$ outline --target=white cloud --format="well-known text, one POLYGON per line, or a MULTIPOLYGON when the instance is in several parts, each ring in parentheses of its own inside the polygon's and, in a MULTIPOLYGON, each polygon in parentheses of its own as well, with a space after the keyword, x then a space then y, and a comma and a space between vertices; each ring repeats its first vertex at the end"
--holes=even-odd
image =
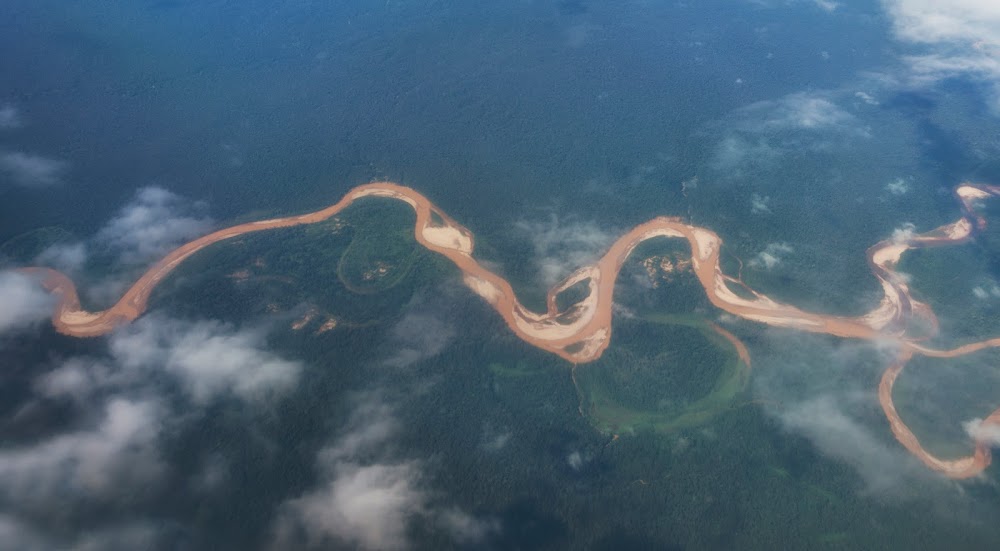
POLYGON ((157 526, 150 522, 135 521, 89 531, 83 531, 70 541, 57 541, 51 534, 51 527, 34 528, 21 519, 0 513, 0 540, 6 549, 15 549, 19 551, 50 551, 54 549, 69 551, 132 551, 138 549, 159 549, 163 542, 163 533, 157 526))
POLYGON ((898 228, 894 229, 890 238, 892 242, 899 244, 905 243, 911 240, 916 235, 915 226, 914 224, 907 222, 898 228))
POLYGON ((5 501, 17 503, 19 508, 44 509, 71 498, 113 499, 126 489, 146 486, 157 482, 165 468, 156 445, 161 419, 161 408, 154 401, 114 398, 106 404, 102 420, 93 428, 59 435, 30 446, 0 451, 0 490, 5 501))
POLYGON ((456 542, 468 544, 477 542, 500 530, 499 522, 489 518, 478 518, 455 507, 435 507, 432 502, 423 463, 416 460, 395 460, 390 458, 391 438, 399 431, 399 424, 389 407, 373 395, 361 395, 343 436, 317 454, 317 466, 321 481, 318 487, 282 504, 273 527, 273 548, 280 549, 309 547, 325 548, 342 544, 360 548, 392 551, 409 548, 408 525, 418 518, 450 535, 456 542))
POLYGON ((770 197, 764 196, 754 193, 751 197, 751 212, 754 214, 762 214, 771 212, 769 205, 770 197))
POLYGON ((40 395, 52 398, 63 397, 71 398, 80 405, 87 404, 98 390, 125 382, 123 377, 105 362, 92 359, 75 357, 67 360, 58 367, 38 378, 35 382, 35 389, 40 395))
POLYGON ((73 544, 69 551, 131 551, 139 549, 152 549, 163 548, 165 541, 164 534, 161 526, 153 522, 131 522, 123 525, 117 525, 83 534, 73 544))
POLYGON ((910 191, 909 183, 904 178, 896 178, 888 183, 884 188, 891 194, 897 196, 904 195, 910 191))
POLYGON ((426 495, 415 487, 420 471, 411 463, 379 464, 364 466, 348 464, 321 465, 322 469, 330 471, 333 477, 327 485, 286 503, 286 514, 293 514, 304 529, 310 546, 315 546, 334 539, 367 549, 394 550, 407 548, 406 523, 411 515, 423 511, 426 505, 426 495))
POLYGON ((782 156, 799 154, 803 152, 828 152, 832 149, 857 147, 860 139, 872 138, 871 129, 855 116, 840 106, 844 101, 845 91, 825 92, 810 91, 790 94, 775 100, 759 101, 737 110, 725 120, 723 134, 714 152, 711 167, 729 179, 746 179, 746 172, 769 168, 780 160, 782 156))
POLYGON ((932 489, 945 487, 927 485, 942 479, 926 468, 892 437, 882 413, 872 381, 877 381, 885 367, 895 360, 899 350, 890 342, 832 342, 818 336, 769 329, 766 334, 769 345, 761 349, 759 361, 768 365, 769 369, 758 374, 753 383, 754 392, 764 403, 764 411, 779 420, 784 428, 809 440, 823 456, 852 467, 865 483, 865 491, 883 498, 902 499, 926 495, 932 489))
POLYGON ((988 281, 973 288, 972 292, 975 297, 980 300, 985 300, 991 298, 1000 298, 1000 286, 994 281, 988 281))
POLYGON ((993 447, 1000 447, 1000 427, 995 424, 984 424, 982 419, 976 418, 963 423, 963 427, 968 435, 975 441, 981 441, 993 447))
POLYGON ((109 341, 109 356, 105 358, 71 358, 39 378, 35 385, 37 392, 50 398, 65 397, 84 404, 103 391, 117 392, 147 388, 150 381, 165 373, 178 383, 188 398, 197 405, 206 405, 218 397, 231 396, 247 401, 260 403, 289 391, 297 384, 302 368, 299 362, 284 359, 266 349, 266 335, 259 329, 239 329, 217 321, 184 321, 151 314, 113 333, 109 341))
POLYGON ((16 106, 9 104, 0 105, 0 129, 15 129, 21 127, 23 124, 22 118, 16 106))
POLYGON ((513 435, 510 431, 498 432, 488 428, 483 438, 482 447, 486 450, 492 452, 498 451, 506 447, 511 440, 513 435))
POLYGON ((183 243, 208 233, 213 224, 212 220, 203 214, 204 205, 199 203, 192 205, 178 195, 159 187, 145 187, 138 191, 134 200, 125 206, 97 235, 98 242, 105 244, 118 254, 120 261, 127 263, 141 263, 161 256, 183 243))
POLYGON ((16 549, 22 551, 49 551, 52 547, 51 542, 46 541, 41 535, 18 519, 12 516, 0 512, 0 540, 11 549, 16 549))
POLYGON ((53 245, 43 250, 35 260, 37 265, 51 266, 65 273, 71 273, 79 271, 87 261, 88 253, 86 245, 80 241, 75 243, 61 243, 53 245))
MULTIPOLYGON (((107 354, 96 357, 71 357, 34 380, 35 399, 29 400, 6 422, 17 424, 20 417, 30 418, 55 403, 59 411, 72 412, 73 428, 35 439, 29 444, 0 446, 0 508, 10 517, 0 517, 0 542, 24 541, 27 547, 92 550, 151 548, 165 533, 163 523, 116 519, 85 521, 88 527, 58 536, 39 528, 87 517, 86 509, 104 505, 139 510, 161 496, 168 483, 184 476, 190 492, 209 492, 225 480, 224 459, 216 455, 197 458, 203 467, 196 472, 173 473, 160 444, 187 415, 197 419, 213 397, 230 396, 255 402, 289 389, 297 381, 301 366, 264 350, 265 336, 260 330, 237 329, 218 322, 205 321, 187 322, 151 315, 109 336, 107 354), (15 539, 3 538, 9 531, 15 539)), ((368 430, 379 431, 379 423, 370 424, 368 430)))
POLYGON ((831 13, 840 7, 840 3, 833 0, 747 0, 748 2, 764 8, 774 8, 793 5, 805 2, 816 6, 826 12, 831 13))
POLYGON ((769 127, 779 129, 821 130, 855 128, 857 121, 855 117, 839 107, 827 98, 820 95, 807 93, 794 93, 777 102, 762 102, 757 106, 762 107, 769 103, 772 108, 771 113, 764 124, 769 127))
POLYGON ((449 533, 454 540, 461 544, 468 545, 481 542, 493 534, 500 532, 501 526, 497 519, 489 518, 484 519, 475 517, 459 509, 452 508, 441 511, 437 515, 438 523, 449 533))
POLYGON ((393 328, 392 334, 394 353, 385 363, 394 367, 405 367, 417 362, 438 355, 454 338, 456 333, 453 327, 432 314, 421 312, 410 312, 393 328))
POLYGON ((824 453, 853 466, 866 480, 872 490, 882 490, 899 483, 905 471, 900 465, 899 453, 889 448, 894 442, 880 440, 866 427, 844 412, 839 399, 832 396, 821 396, 792 405, 780 416, 786 427, 804 435, 824 453))
POLYGON ((812 0, 816 5, 822 9, 828 12, 832 12, 836 10, 840 5, 839 3, 832 0, 812 0))
POLYGON ((60 184, 63 175, 69 166, 66 162, 38 155, 21 152, 0 152, 0 172, 5 172, 16 185, 28 188, 43 188, 60 184))
POLYGON ((765 249, 758 254, 748 262, 749 266, 757 268, 763 268, 768 270, 772 269, 782 262, 784 256, 793 253, 794 249, 786 243, 772 243, 767 245, 765 249))
POLYGON ((909 66, 917 82, 931 82, 957 75, 966 75, 993 83, 1000 95, 1000 5, 995 0, 953 0, 945 2, 934 0, 882 0, 891 20, 896 36, 903 41, 922 48, 924 52, 903 58, 909 66))
POLYGON ((871 95, 867 93, 862 91, 855 92, 855 97, 867 104, 875 106, 881 103, 871 95))
POLYGON ((0 334, 13 330, 22 329, 38 323, 51 317, 55 302, 53 297, 43 289, 39 282, 28 276, 17 272, 0 272, 0 319, 0 334))
POLYGON ((612 242, 614 237, 591 222, 582 222, 574 220, 563 220, 553 213, 546 222, 521 221, 515 224, 515 228, 530 239, 535 251, 535 260, 541 282, 547 286, 552 286, 577 269, 594 262, 605 252, 612 242))
POLYGON ((745 163, 766 164, 780 155, 780 151, 762 138, 751 140, 733 134, 723 139, 716 148, 713 160, 713 167, 719 170, 730 170, 745 163))
POLYGON ((577 451, 572 451, 567 457, 567 463, 574 471, 578 471, 582 468, 584 461, 582 455, 577 451))
POLYGON ((363 397, 348 426, 348 432, 337 442, 319 452, 317 462, 323 482, 319 487, 283 504, 275 525, 275 548, 284 548, 299 545, 303 539, 311 547, 340 542, 366 549, 396 550, 408 548, 406 530, 411 516, 426 512, 428 497, 419 487, 422 476, 419 464, 413 461, 392 462, 386 461, 369 464, 359 463, 358 456, 376 456, 399 427, 387 406, 372 397, 363 397))
POLYGON ((936 0, 883 0, 887 10, 892 17, 895 31, 899 37, 910 42, 930 44, 946 43, 967 44, 971 45, 979 43, 988 46, 1000 46, 1000 4, 992 0, 951 0, 947 2, 936 0))
POLYGON ((187 322, 153 315, 147 316, 115 333, 110 340, 111 355, 124 369, 149 373, 164 370, 177 378, 193 401, 203 404, 220 395, 232 394, 245 400, 262 400, 288 390, 297 383, 301 367, 300 363, 286 360, 264 349, 267 341, 262 331, 245 329, 238 330, 229 325, 214 321, 187 322))

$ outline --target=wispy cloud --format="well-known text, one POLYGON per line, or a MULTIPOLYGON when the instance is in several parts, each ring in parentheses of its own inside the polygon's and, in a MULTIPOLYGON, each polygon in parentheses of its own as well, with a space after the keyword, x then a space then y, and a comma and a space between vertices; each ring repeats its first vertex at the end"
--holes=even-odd
POLYGON ((10 331, 26 328, 47 319, 52 315, 54 304, 53 298, 43 290, 39 282, 28 276, 14 272, 0 272, 0 318, 0 334, 10 331))
POLYGON ((728 171, 745 164, 766 165, 781 155, 780 150, 762 137, 745 137, 737 135, 731 135, 722 139, 716 148, 713 157, 713 167, 718 170, 728 171))
POLYGON ((399 424, 391 409, 377 396, 366 394, 358 397, 356 407, 343 435, 337 441, 319 451, 317 465, 321 481, 318 487, 284 503, 273 528, 275 550, 296 547, 325 548, 331 545, 344 544, 364 549, 397 550, 409 548, 408 525, 418 517, 448 534, 462 544, 475 544, 500 529, 497 520, 476 517, 454 507, 434 507, 422 463, 418 460, 392 459, 391 440, 399 429, 399 424))
POLYGON ((948 2, 941 2, 934 0, 883 0, 887 10, 892 17, 895 31, 900 38, 916 43, 934 44, 951 43, 958 45, 973 45, 978 43, 993 46, 1000 45, 1000 5, 990 0, 955 0, 948 2))
POLYGON ((345 434, 336 442, 320 451, 317 458, 317 466, 323 481, 318 488, 286 502, 282 507, 274 528, 276 549, 302 545, 317 546, 334 542, 346 543, 366 549, 398 550, 408 547, 406 527, 410 517, 426 510, 428 497, 419 488, 421 474, 417 463, 409 461, 362 464, 355 459, 362 453, 371 455, 382 450, 399 426, 388 407, 374 397, 362 398, 345 434))
POLYGON ((392 330, 392 337, 394 344, 394 352, 385 362, 388 366, 399 367, 405 367, 439 354, 446 346, 452 342, 456 334, 455 329, 449 324, 433 314, 415 311, 411 311, 404 316, 392 330))
POLYGON ((728 179, 745 177, 746 172, 770 168, 779 163, 783 156, 803 152, 824 152, 836 148, 854 148, 860 140, 872 138, 872 132, 869 126, 841 104, 857 105, 857 98, 842 91, 810 91, 790 94, 775 100, 759 101, 737 110, 723 121, 723 131, 712 157, 712 168, 728 179))
POLYGON ((80 533, 67 541, 55 537, 50 526, 33 526, 25 520, 0 513, 0 541, 7 547, 21 551, 49 551, 56 549, 71 551, 130 551, 138 549, 162 549, 167 540, 162 526, 143 521, 131 521, 80 533))
POLYGON ((834 103, 830 98, 813 93, 802 93, 792 94, 776 102, 762 102, 756 105, 756 109, 766 109, 771 110, 764 122, 765 126, 776 129, 827 130, 849 131, 864 134, 868 132, 859 127, 857 118, 834 103))
POLYGON ((833 12, 840 7, 840 3, 833 0, 746 0, 751 3, 764 8, 771 8, 801 4, 811 4, 829 13, 833 12))
POLYGON ((991 298, 1000 298, 1000 285, 998 285, 996 281, 990 280, 977 285, 972 289, 972 293, 978 300, 985 300, 991 298))
POLYGON ((857 404, 844 403, 844 396, 824 395, 797 403, 787 409, 780 417, 786 428, 804 435, 825 454, 851 465, 863 476, 873 491, 883 490, 899 483, 904 476, 900 467, 900 452, 889 447, 894 443, 876 437, 873 432, 858 420, 846 413, 845 408, 857 407, 857 404))
POLYGON ((448 284, 441 284, 429 292, 418 292, 405 307, 399 320, 390 330, 383 348, 389 352, 383 364, 392 367, 403 368, 436 356, 445 350, 456 339, 457 331, 451 321, 451 315, 458 302, 466 299, 465 291, 448 284))
POLYGON ((111 354, 125 370, 151 373, 163 370, 175 376, 181 383, 194 403, 204 404, 220 395, 232 395, 245 400, 260 401, 287 391, 297 383, 301 368, 299 363, 283 359, 265 349, 266 339, 263 331, 255 329, 238 329, 217 321, 181 321, 153 315, 145 317, 115 334, 110 341, 111 354))
POLYGON ((840 105, 843 93, 837 92, 810 91, 793 93, 775 100, 765 100, 754 103, 738 110, 734 127, 745 135, 784 133, 793 132, 819 134, 836 134, 854 137, 869 137, 872 133, 857 117, 840 105))
POLYGON ((890 239, 895 243, 904 243, 912 239, 917 234, 916 227, 913 223, 907 222, 896 228, 892 232, 890 239))
POLYGON ((168 531, 162 522, 147 522, 140 516, 174 481, 187 484, 196 491, 211 491, 219 485, 219 458, 210 454, 198 459, 206 467, 193 474, 173 471, 163 443, 192 419, 198 419, 215 400, 239 400, 260 407, 294 388, 302 366, 266 350, 266 336, 261 329, 238 328, 215 321, 181 321, 154 314, 110 335, 107 349, 93 355, 50 360, 56 366, 42 365, 33 383, 33 392, 4 424, 11 428, 53 408, 70 414, 71 424, 25 442, 5 443, 0 452, 0 541, 26 543, 18 548, 103 549, 148 548, 168 531), (95 507, 123 507, 136 513, 85 523, 89 528, 58 536, 38 527, 49 527, 54 523, 77 522, 95 507))
POLYGON ((151 314, 116 332, 110 337, 107 358, 70 358, 38 380, 38 389, 43 395, 51 397, 65 396, 84 402, 102 391, 118 391, 144 387, 150 379, 165 372, 178 382, 188 398, 197 405, 206 405, 217 398, 228 396, 251 402, 260 402, 279 397, 297 384, 303 366, 298 362, 284 359, 266 349, 266 334, 260 328, 238 328, 213 320, 189 321, 151 314))
POLYGON ((779 420, 786 430, 805 437, 824 455, 853 468, 865 482, 867 491, 888 497, 908 495, 915 480, 934 480, 934 476, 920 465, 888 434, 873 383, 894 355, 894 349, 874 343, 849 342, 834 344, 821 338, 775 330, 767 332, 772 355, 760 359, 770 367, 754 378, 754 392, 766 402, 765 410, 779 420))
POLYGON ((88 258, 88 253, 86 244, 82 242, 77 242, 73 243, 58 243, 47 248, 41 252, 35 260, 35 264, 38 265, 53 267, 65 273, 71 274, 80 270, 85 264, 88 258))
POLYGON ((1000 428, 995 425, 984 425, 982 419, 976 418, 963 423, 963 427, 968 435, 975 441, 982 441, 987 443, 994 447, 1000 447, 1000 428))
POLYGON ((203 202, 190 200, 159 187, 140 188, 131 201, 124 206, 92 237, 81 241, 56 244, 42 251, 34 260, 35 264, 52 267, 70 274, 78 273, 88 262, 95 260, 115 265, 119 271, 110 274, 97 283, 80 288, 81 293, 99 304, 106 304, 116 300, 135 276, 134 271, 182 244, 209 232, 214 223, 207 213, 207 205, 203 202))
POLYGON ((16 502, 19 508, 37 511, 70 499, 112 499, 120 497, 123 488, 148 485, 158 482, 165 467, 158 451, 156 427, 160 424, 162 413, 160 406, 153 401, 116 398, 107 403, 102 417, 96 426, 57 436, 34 445, 0 451, 0 491, 5 502, 16 502))
POLYGON ((794 252, 793 247, 786 243, 771 243, 766 246, 764 250, 755 255, 748 263, 751 267, 767 269, 768 270, 772 269, 781 263, 786 256, 794 252))
POLYGON ((535 261, 541 282, 546 286, 554 285, 578 268, 593 263, 606 251, 614 239, 614 235, 600 228, 595 223, 576 220, 571 217, 563 218, 553 213, 546 221, 531 221, 523 220, 516 223, 515 228, 530 240, 535 251, 535 261))
POLYGON ((770 197, 764 196, 754 193, 751 197, 751 212, 754 214, 766 214, 771 212, 769 205, 770 201, 770 197))
POLYGON ((27 188, 42 188, 54 186, 62 183, 63 176, 68 168, 68 163, 39 155, 16 151, 0 152, 0 172, 5 173, 13 184, 27 188))
POLYGON ((15 129, 21 127, 23 124, 23 120, 19 111, 14 105, 7 103, 0 105, 0 129, 15 129))
POLYGON ((910 68, 914 81, 928 83, 958 75, 964 75, 991 83, 996 91, 996 106, 1000 109, 1000 4, 992 0, 957 0, 946 2, 931 0, 882 0, 891 20, 896 36, 902 41, 921 49, 919 53, 904 57, 904 61, 910 68))
POLYGON ((900 196, 907 194, 910 190, 910 186, 906 179, 900 178, 895 178, 886 185, 885 188, 891 195, 900 196))
POLYGON ((141 263, 160 256, 184 242, 207 233, 214 222, 203 213, 207 206, 201 203, 192 204, 176 194, 159 187, 145 187, 138 191, 133 201, 126 205, 97 235, 97 241, 112 249, 124 263, 141 263))

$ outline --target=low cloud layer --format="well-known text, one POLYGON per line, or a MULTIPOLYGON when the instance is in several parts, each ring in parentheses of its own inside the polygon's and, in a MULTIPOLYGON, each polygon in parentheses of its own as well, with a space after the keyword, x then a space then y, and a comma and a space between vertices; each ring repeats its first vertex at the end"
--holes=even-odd
POLYGON ((753 108, 770 111, 763 125, 776 129, 825 130, 849 130, 853 132, 864 133, 857 125, 857 119, 828 98, 814 93, 794 93, 775 102, 761 102, 753 108))
POLYGON ((436 506, 429 490, 424 464, 418 460, 392 459, 391 439, 401 427, 390 408, 376 396, 364 395, 357 399, 358 403, 342 437, 318 453, 317 462, 320 483, 316 488, 284 503, 274 526, 274 548, 325 548, 344 544, 357 548, 393 551, 409 548, 408 525, 418 518, 449 534, 456 542, 473 545, 500 529, 497 520, 477 518, 457 508, 436 506))
POLYGON ((811 91, 793 93, 775 100, 759 101, 737 110, 725 121, 726 127, 713 155, 712 168, 731 177, 744 177, 746 171, 758 170, 778 163, 783 155, 801 152, 825 152, 837 147, 853 147, 861 140, 867 140, 873 136, 870 127, 844 106, 856 101, 853 96, 848 100, 843 92, 829 92, 811 91))
POLYGON ((312 547, 328 546, 332 543, 347 544, 365 549, 399 550, 408 547, 406 531, 409 518, 426 511, 428 498, 420 488, 421 471, 417 463, 412 461, 360 462, 359 456, 385 456, 390 438, 398 429, 398 423, 387 406, 374 397, 366 396, 361 398, 344 435, 337 441, 319 452, 316 464, 322 482, 317 488, 285 503, 275 525, 275 549, 304 545, 312 547))
POLYGON ((178 195, 159 187, 145 187, 138 191, 133 201, 126 205, 97 235, 97 241, 113 250, 124 263, 141 263, 160 256, 179 245, 209 232, 214 222, 204 214, 205 205, 197 202, 193 205, 178 195))
POLYGON ((546 286, 552 286, 580 267, 593 263, 609 248, 616 236, 600 228, 595 223, 561 218, 555 214, 551 214, 547 221, 521 221, 515 224, 516 230, 531 240, 535 253, 535 261, 541 283, 546 286))
POLYGON ((963 427, 967 434, 975 441, 981 441, 993 447, 1000 447, 1000 427, 994 424, 984 425, 982 419, 976 418, 963 423, 963 427))
POLYGON ((928 471, 888 434, 877 396, 877 381, 882 371, 894 357, 894 350, 876 343, 856 342, 832 342, 825 338, 777 330, 768 330, 770 355, 760 357, 757 361, 769 369, 758 372, 754 379, 754 392, 765 401, 765 411, 774 416, 788 432, 804 436, 824 455, 849 466, 857 472, 864 484, 865 491, 888 497, 910 495, 915 489, 913 482, 935 480, 934 474, 928 471))
POLYGON ((762 135, 780 133, 824 133, 852 137, 870 137, 870 131, 856 116, 840 105, 844 99, 839 95, 832 92, 811 91, 792 93, 775 100, 764 100, 749 105, 738 110, 734 127, 746 135, 762 135))
POLYGON ((5 174, 10 182, 18 186, 29 188, 43 188, 50 187, 60 184, 68 166, 66 162, 34 154, 17 151, 0 151, 0 174, 5 174))
POLYGON ((751 212, 754 214, 767 214, 771 213, 770 205, 770 197, 761 195, 754 193, 751 197, 751 212))
POLYGON ((910 185, 904 178, 896 178, 889 182, 885 187, 886 191, 895 196, 901 196, 907 194, 910 190, 910 185))
POLYGON ((405 367, 437 355, 454 340, 456 333, 455 329, 449 324, 431 313, 413 311, 404 316, 392 330, 393 348, 394 352, 391 357, 386 360, 386 365, 397 367, 405 367))
POLYGON ((774 268, 782 262, 786 256, 794 252, 793 247, 786 243, 772 243, 767 245, 765 249, 753 257, 747 264, 752 267, 769 270, 774 268))
POLYGON ((934 0, 882 0, 890 19, 896 36, 905 43, 915 46, 919 52, 905 57, 904 62, 909 66, 914 81, 932 83, 951 76, 963 75, 982 80, 993 85, 995 91, 994 104, 1000 109, 1000 4, 992 0, 956 0, 945 2, 934 0))
POLYGON ((100 390, 130 388, 143 385, 144 381, 163 373, 170 375, 192 402, 202 406, 221 396, 230 396, 243 400, 260 402, 280 395, 296 386, 302 367, 300 363, 284 359, 266 349, 266 335, 260 329, 241 329, 216 321, 189 321, 173 319, 153 314, 145 316, 138 321, 115 332, 109 340, 110 358, 75 358, 68 360, 40 380, 40 389, 49 397, 70 396, 83 400, 100 390))
POLYGON ((80 270, 86 263, 88 256, 87 246, 81 242, 74 243, 59 243, 51 246, 42 251, 35 260, 36 264, 54 268, 68 274, 72 274, 80 270))
MULTIPOLYGON (((54 366, 40 366, 32 387, 34 394, 19 405, 15 414, 5 420, 8 428, 50 416, 52 411, 71 412, 69 423, 24 441, 5 444, 0 450, 0 535, 11 535, 2 541, 19 543, 18 549, 122 549, 145 548, 166 535, 164 523, 140 516, 173 482, 186 475, 172 471, 165 443, 188 421, 198 419, 213 404, 226 399, 259 407, 285 395, 297 384, 302 365, 266 350, 266 334, 258 328, 240 328, 214 321, 183 321, 152 314, 110 335, 106 352, 53 360, 54 366), (61 536, 46 528, 86 517, 88 511, 103 507, 129 512, 88 524, 91 528, 61 536)), ((192 488, 202 488, 203 478, 218 479, 218 473, 196 474, 192 488)))
POLYGON ((0 272, 0 319, 0 334, 28 327, 38 323, 51 317, 55 302, 52 296, 43 289, 38 281, 31 277, 15 272, 0 272))
POLYGON ((19 128, 23 125, 23 121, 19 111, 15 106, 8 103, 0 104, 0 130, 6 130, 19 128))
POLYGON ((832 13, 840 7, 840 3, 833 0, 747 0, 751 3, 766 8, 772 8, 796 4, 811 4, 827 12, 832 13))
POLYGON ((125 369, 139 371, 166 371, 177 378, 194 402, 204 404, 222 394, 230 394, 245 400, 260 400, 287 391, 297 383, 301 368, 299 363, 283 359, 265 349, 266 339, 262 331, 250 329, 238 330, 229 325, 215 321, 199 321, 194 323, 155 316, 148 316, 115 334, 110 343, 112 354, 125 369))
POLYGON ((123 487, 140 487, 156 483, 165 468, 159 456, 156 443, 161 416, 161 408, 154 401, 116 398, 107 403, 102 417, 96 426, 56 436, 33 446, 0 451, 0 490, 4 502, 17 503, 18 507, 36 511, 68 499, 111 499, 119 495, 123 487))
POLYGON ((854 395, 852 402, 845 403, 846 395, 825 395, 806 399, 793 405, 781 414, 780 418, 787 429, 805 436, 822 452, 854 467, 866 481, 871 491, 881 491, 901 482, 903 477, 903 469, 896 470, 902 458, 899 451, 891 448, 894 443, 877 437, 864 423, 846 412, 858 407, 857 400, 867 400, 866 395, 854 395))
POLYGON ((916 227, 913 223, 906 222, 899 227, 895 228, 892 233, 890 238, 893 243, 904 243, 909 241, 917 234, 916 227))
POLYGON ((108 275, 98 283, 84 286, 79 291, 96 304, 107 305, 117 300, 125 288, 135 279, 135 271, 184 243, 211 232, 214 222, 206 215, 207 205, 202 202, 193 202, 160 187, 146 187, 137 191, 135 196, 90 239, 68 243, 58 243, 42 251, 34 260, 34 264, 54 268, 71 275, 78 275, 89 261, 116 264, 118 270, 108 275))
POLYGON ((160 549, 165 547, 164 534, 161 527, 151 522, 135 521, 96 530, 82 534, 72 542, 58 541, 52 537, 51 530, 37 529, 11 515, 0 514, 0 541, 9 548, 21 551, 50 551, 54 549, 69 551, 133 551, 139 549, 160 549))

